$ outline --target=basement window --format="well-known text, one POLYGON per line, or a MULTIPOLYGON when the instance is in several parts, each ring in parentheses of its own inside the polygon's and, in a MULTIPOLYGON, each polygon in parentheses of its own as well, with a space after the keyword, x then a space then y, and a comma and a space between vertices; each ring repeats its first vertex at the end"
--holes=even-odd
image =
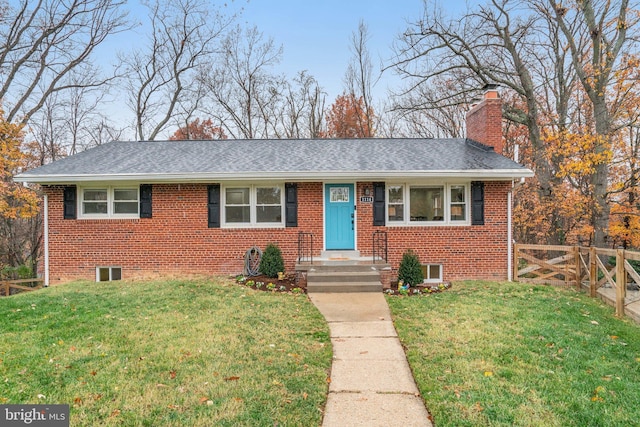
POLYGON ((121 267, 109 266, 111 267, 96 267, 96 282, 100 282, 120 280, 122 279, 122 271, 121 267))
POLYGON ((421 266, 424 278, 424 283, 442 283, 442 278, 443 266, 440 264, 427 264, 421 266))

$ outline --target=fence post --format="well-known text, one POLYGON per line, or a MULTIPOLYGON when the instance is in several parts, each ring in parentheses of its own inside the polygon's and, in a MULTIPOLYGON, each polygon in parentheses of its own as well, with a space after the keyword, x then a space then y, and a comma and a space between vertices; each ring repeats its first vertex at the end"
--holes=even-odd
POLYGON ((582 288, 581 283, 582 274, 581 273, 580 250, 580 246, 574 246, 573 250, 574 256, 575 271, 575 275, 576 289, 580 292, 582 288))
POLYGON ((596 298, 597 273, 598 270, 597 266, 596 257, 597 256, 595 247, 590 247, 589 253, 590 275, 590 296, 596 298))
POLYGON ((515 282, 518 282, 518 261, 519 257, 518 256, 520 249, 520 245, 517 243, 514 244, 513 261, 513 271, 512 275, 515 282))
POLYGON ((624 266, 625 256, 624 249, 618 249, 616 253, 616 315, 620 317, 624 316, 624 311, 626 292, 626 271, 624 266))

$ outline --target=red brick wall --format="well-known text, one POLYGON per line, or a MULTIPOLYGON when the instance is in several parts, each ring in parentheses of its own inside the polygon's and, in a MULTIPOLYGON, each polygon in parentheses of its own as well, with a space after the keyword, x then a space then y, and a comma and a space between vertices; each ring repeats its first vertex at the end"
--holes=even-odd
MULTIPOLYGON (((323 248, 323 183, 298 183, 298 228, 241 229, 207 228, 207 184, 162 184, 153 186, 153 218, 143 219, 63 220, 62 186, 44 188, 49 197, 49 242, 50 280, 54 282, 77 278, 94 279, 96 266, 121 266, 123 278, 173 274, 237 274, 242 272, 244 253, 254 245, 264 249, 269 242, 277 243, 283 253, 287 271, 293 271, 297 254, 298 231, 311 232, 314 237, 314 256, 318 256, 323 248)), ((495 182, 485 184, 485 226, 409 227, 372 227, 372 204, 359 202, 365 188, 372 188, 372 183, 358 183, 357 222, 357 247, 363 256, 372 255, 372 235, 375 230, 386 230, 388 234, 389 260, 396 270, 405 249, 413 249, 424 263, 440 263, 444 265, 444 280, 454 280, 468 278, 507 279, 507 195, 510 183, 495 182)))
POLYGON ((277 243, 282 251, 288 271, 293 271, 297 254, 298 230, 313 232, 316 247, 322 248, 322 183, 299 183, 298 188, 298 228, 230 229, 207 227, 207 184, 165 184, 153 186, 153 218, 139 219, 63 220, 63 187, 50 187, 46 190, 49 197, 49 234, 50 280, 54 282, 76 278, 95 279, 95 267, 100 266, 121 266, 124 278, 166 274, 211 273, 237 274, 242 272, 245 252, 254 245, 264 249, 268 243, 277 243))
MULTIPOLYGON (((443 264, 443 277, 445 281, 468 279, 483 279, 506 280, 508 276, 507 198, 507 194, 511 186, 510 182, 486 182, 485 187, 485 226, 423 226, 373 227, 373 205, 358 203, 357 207, 358 229, 358 248, 363 256, 372 255, 372 235, 375 230, 386 230, 388 238, 389 262, 396 273, 404 251, 411 248, 419 257, 422 264, 443 264)), ((372 183, 358 183, 360 192, 366 187, 372 188, 372 183)))
POLYGON ((483 100, 469 111, 466 116, 466 131, 467 137, 474 140, 493 147, 495 152, 499 154, 503 154, 503 145, 504 147, 502 128, 502 102, 498 95, 498 91, 490 90, 485 93, 483 100))

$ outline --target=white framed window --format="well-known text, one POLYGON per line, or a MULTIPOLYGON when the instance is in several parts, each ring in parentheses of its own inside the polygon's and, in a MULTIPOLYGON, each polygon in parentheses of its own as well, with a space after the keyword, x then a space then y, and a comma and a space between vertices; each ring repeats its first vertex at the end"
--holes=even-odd
POLYGON ((122 271, 121 267, 111 266, 106 267, 96 267, 96 282, 113 281, 122 279, 122 271))
POLYGON ((470 189, 469 184, 422 184, 405 183, 401 184, 388 184, 386 201, 387 207, 387 225, 450 225, 454 224, 465 225, 470 223, 469 193, 470 189))
POLYGON ((466 187, 462 185, 453 185, 449 187, 449 192, 450 196, 449 201, 449 219, 451 222, 462 221, 466 221, 467 219, 467 191, 466 187))
POLYGON ((81 188, 79 192, 79 218, 139 218, 139 187, 97 187, 95 188, 81 188))
POLYGON ((444 186, 409 186, 409 222, 444 222, 444 186))
POLYGON ((279 185, 260 184, 258 185, 228 186, 223 189, 223 212, 222 225, 230 227, 263 227, 284 226, 284 195, 283 186, 279 185))
POLYGON ((404 222, 404 186, 400 185, 393 186, 388 186, 388 220, 391 222, 397 221, 404 222))
POLYGON ((443 266, 440 264, 426 264, 421 266, 423 273, 425 283, 441 283, 443 275, 443 266))

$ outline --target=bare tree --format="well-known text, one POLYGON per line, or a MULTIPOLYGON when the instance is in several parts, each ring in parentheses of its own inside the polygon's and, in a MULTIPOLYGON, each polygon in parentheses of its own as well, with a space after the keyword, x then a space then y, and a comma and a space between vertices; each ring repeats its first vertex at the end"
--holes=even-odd
POLYGON ((421 85, 397 98, 393 105, 388 107, 389 113, 396 117, 396 126, 401 126, 404 130, 404 136, 415 136, 427 138, 459 138, 464 136, 465 112, 459 105, 469 105, 472 101, 467 93, 458 93, 456 87, 456 81, 451 79, 438 78, 434 79, 432 84, 426 85, 421 85), (431 108, 432 105, 438 105, 442 99, 447 99, 447 103, 439 108, 431 108))
POLYGON ((213 70, 206 70, 201 77, 212 100, 212 106, 207 115, 213 118, 225 128, 227 134, 232 138, 267 138, 274 135, 278 121, 275 112, 281 109, 279 105, 286 84, 283 76, 273 74, 271 68, 279 63, 282 53, 282 48, 275 45, 273 39, 265 39, 262 33, 255 27, 244 30, 237 26, 224 40, 222 52, 217 62, 219 66, 213 70))
POLYGON ((368 27, 363 21, 360 21, 357 32, 352 32, 350 48, 352 57, 347 69, 344 80, 349 94, 353 95, 355 99, 362 98, 363 111, 357 113, 357 117, 365 118, 364 122, 359 123, 361 130, 360 134, 374 135, 374 124, 375 118, 374 114, 372 90, 375 84, 373 77, 373 67, 367 44, 370 39, 368 27))
POLYGON ((210 67, 214 61, 213 56, 218 49, 219 39, 235 17, 226 17, 221 11, 212 9, 205 0, 161 0, 149 6, 150 12, 149 18, 151 29, 147 45, 128 55, 121 55, 121 60, 127 68, 127 87, 129 95, 128 103, 135 116, 135 128, 137 140, 154 140, 166 127, 177 111, 192 111, 202 98, 202 90, 191 90, 199 85, 196 78, 200 67, 210 67))
POLYGON ((324 113, 326 94, 319 85, 315 78, 305 71, 301 71, 293 78, 292 82, 287 82, 283 95, 282 106, 282 112, 278 114, 281 118, 281 125, 276 129, 277 135, 287 138, 316 138, 320 136, 324 120, 324 113))
POLYGON ((467 109, 470 101, 477 96, 478 90, 487 84, 496 83, 516 94, 520 102, 504 104, 503 113, 506 119, 527 127, 538 183, 538 198, 547 199, 553 196, 553 189, 559 182, 545 146, 541 128, 540 100, 545 99, 539 89, 551 81, 558 83, 557 93, 571 93, 564 82, 571 82, 571 73, 566 73, 560 43, 551 43, 549 35, 554 33, 543 25, 549 23, 526 2, 506 0, 493 0, 486 6, 482 6, 469 12, 459 19, 447 19, 437 10, 427 10, 426 3, 423 18, 410 27, 396 47, 395 68, 409 83, 398 107, 404 110, 432 111, 452 108, 467 109), (433 86, 445 84, 448 91, 437 91, 433 86))
MULTIPOLYGON (((397 48, 396 68, 410 83, 405 93, 416 93, 425 85, 438 81, 454 81, 457 94, 471 93, 486 83, 496 83, 518 95, 504 106, 503 113, 508 120, 526 126, 531 147, 532 166, 536 171, 537 193, 541 201, 563 196, 554 192, 564 180, 588 193, 594 202, 591 224, 595 231, 594 244, 607 245, 609 209, 607 197, 608 175, 607 161, 598 163, 588 183, 574 181, 558 172, 564 160, 562 152, 549 150, 548 137, 571 128, 583 132, 593 122, 593 130, 599 137, 595 154, 604 154, 611 149, 612 113, 620 103, 607 101, 615 73, 626 64, 621 54, 624 48, 634 52, 637 32, 637 15, 629 11, 637 9, 628 2, 588 1, 573 3, 568 8, 552 1, 493 0, 488 4, 466 14, 460 19, 447 19, 425 8, 425 16, 406 32, 397 48), (591 108, 585 108, 584 98, 590 100, 591 108), (635 37, 629 36, 633 28, 635 37)), ((461 98, 444 96, 439 99, 429 99, 427 105, 411 105, 418 97, 405 97, 409 102, 406 108, 440 108, 458 103, 461 98)), ((556 210, 550 214, 550 223, 562 223, 562 212, 556 210)), ((562 239, 562 230, 558 227, 557 241, 562 239)))
POLYGON ((92 127, 88 129, 88 144, 85 149, 101 145, 108 142, 113 141, 121 140, 124 133, 124 128, 120 127, 121 128, 115 127, 107 118, 102 118, 102 120, 95 122, 92 127))
POLYGON ((97 87, 112 79, 113 75, 104 77, 89 71, 95 50, 110 36, 129 29, 123 0, 41 0, 35 1, 23 0, 17 5, 3 7, 3 18, 0 23, 0 96, 6 109, 6 120, 11 121, 18 120, 26 124, 36 112, 43 108, 49 98, 76 86, 79 80, 69 77, 77 75, 93 77, 81 83, 86 87, 97 87))

